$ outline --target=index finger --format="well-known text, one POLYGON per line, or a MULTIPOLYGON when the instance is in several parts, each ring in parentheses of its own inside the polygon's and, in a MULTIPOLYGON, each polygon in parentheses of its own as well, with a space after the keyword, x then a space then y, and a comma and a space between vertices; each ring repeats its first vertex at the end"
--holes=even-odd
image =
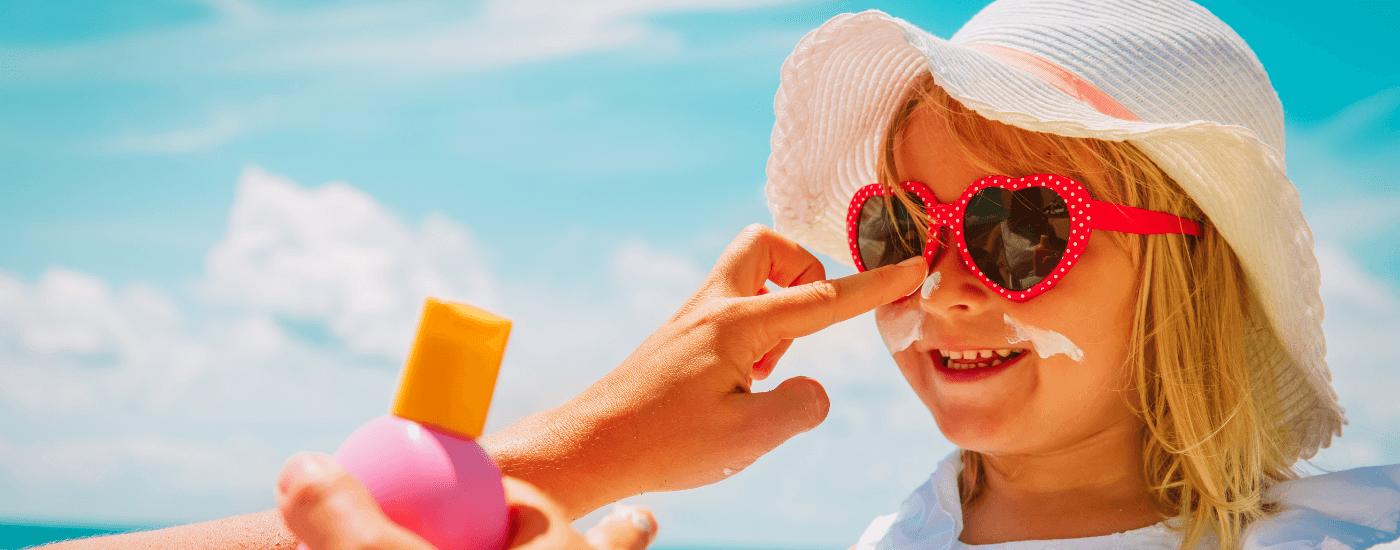
POLYGON ((910 294, 920 285, 929 268, 921 256, 899 263, 832 280, 822 280, 795 286, 760 296, 742 299, 743 316, 773 339, 789 339, 805 336, 910 294))

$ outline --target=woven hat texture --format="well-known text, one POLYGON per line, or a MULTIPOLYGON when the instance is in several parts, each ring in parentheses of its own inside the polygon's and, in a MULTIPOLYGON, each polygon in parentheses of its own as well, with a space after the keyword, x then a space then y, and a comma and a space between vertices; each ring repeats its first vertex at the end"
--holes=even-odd
POLYGON ((805 36, 783 65, 767 172, 767 193, 777 232, 851 266, 845 233, 846 206, 859 187, 876 181, 876 166, 885 129, 911 80, 926 70, 950 96, 986 118, 1033 131, 1134 143, 1184 188, 1237 253, 1245 269, 1259 326, 1249 327, 1247 341, 1253 375, 1260 385, 1279 389, 1280 416, 1291 437, 1290 457, 1311 458, 1347 423, 1330 382, 1322 330, 1323 311, 1312 235, 1301 213, 1299 195, 1286 174, 1282 107, 1260 62, 1241 37, 1205 8, 1185 0, 1002 0, 985 7, 948 41, 932 35, 906 22, 877 11, 839 15, 805 36), (1027 56, 1067 77, 1062 82, 1008 59, 1027 56))

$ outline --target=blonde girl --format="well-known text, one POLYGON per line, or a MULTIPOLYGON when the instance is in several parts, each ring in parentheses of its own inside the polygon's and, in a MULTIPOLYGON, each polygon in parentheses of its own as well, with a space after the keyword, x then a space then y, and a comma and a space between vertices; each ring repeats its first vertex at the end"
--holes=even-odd
POLYGON ((876 319, 898 366, 948 439, 960 447, 896 513, 875 519, 857 548, 1233 548, 1266 546, 1359 548, 1396 539, 1395 469, 1337 474, 1298 481, 1292 465, 1327 446, 1345 422, 1325 363, 1318 270, 1296 191, 1284 172, 1282 109, 1261 65, 1240 37, 1204 8, 1188 2, 1001 0, 984 9, 947 41, 880 12, 840 15, 807 35, 784 65, 769 165, 768 195, 779 233, 864 271, 920 255, 932 270, 921 292, 877 309, 876 319), (1358 506, 1388 510, 1369 522, 1345 511, 1358 506), (1329 498, 1301 501, 1297 492, 1329 491, 1329 498), (1381 490, 1359 480, 1379 475, 1381 490))

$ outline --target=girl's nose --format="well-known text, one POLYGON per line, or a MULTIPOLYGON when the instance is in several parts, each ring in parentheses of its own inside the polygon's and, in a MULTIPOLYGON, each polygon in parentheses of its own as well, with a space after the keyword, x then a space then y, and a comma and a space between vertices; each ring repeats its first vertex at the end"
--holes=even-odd
POLYGON ((985 309, 994 296, 978 279, 950 243, 945 239, 945 244, 931 267, 929 277, 920 291, 919 305, 930 313, 942 315, 959 315, 976 314, 985 309))

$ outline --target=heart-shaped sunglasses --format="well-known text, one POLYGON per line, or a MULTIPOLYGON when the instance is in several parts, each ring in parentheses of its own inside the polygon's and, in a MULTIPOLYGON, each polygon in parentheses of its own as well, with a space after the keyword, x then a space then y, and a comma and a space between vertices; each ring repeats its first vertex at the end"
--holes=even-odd
POLYGON ((919 182, 902 182, 900 186, 916 206, 925 209, 929 227, 925 234, 906 206, 883 184, 873 184, 860 188, 850 203, 847 221, 848 240, 855 264, 860 271, 892 264, 920 255, 932 266, 941 250, 939 234, 947 229, 964 262, 986 287, 1015 302, 1026 301, 1053 288, 1081 256, 1094 229, 1139 234, 1181 234, 1200 236, 1198 223, 1170 214, 1092 200, 1086 188, 1071 178, 1052 174, 1039 174, 1018 178, 987 176, 970 185, 954 204, 938 204, 930 188, 919 182))

